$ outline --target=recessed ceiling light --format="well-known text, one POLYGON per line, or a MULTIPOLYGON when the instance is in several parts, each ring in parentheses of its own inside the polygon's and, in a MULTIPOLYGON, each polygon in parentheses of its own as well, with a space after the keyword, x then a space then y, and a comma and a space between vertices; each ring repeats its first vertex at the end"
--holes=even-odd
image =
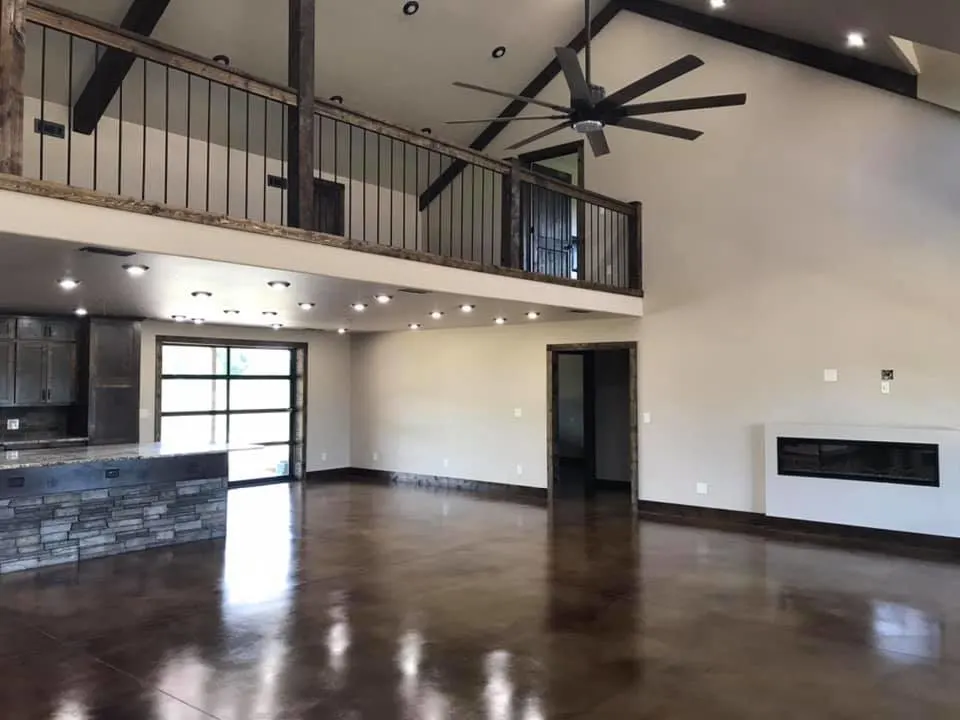
POLYGON ((150 267, 143 265, 132 265, 128 264, 122 266, 125 271, 130 275, 134 277, 142 276, 147 273, 150 267))
POLYGON ((535 320, 539 318, 540 317, 540 313, 535 311, 531 311, 526 314, 527 319, 531 320, 535 320))
POLYGON ((337 333, 341 335, 347 334, 348 333, 348 329, 343 327, 341 327, 337 329, 337 333))
POLYGON ((375 300, 380 304, 388 304, 392 300, 392 296, 384 294, 379 294, 375 296, 375 300))
POLYGON ((493 321, 498 325, 502 325, 506 324, 507 320, 506 318, 502 317, 498 317, 493 321))
POLYGON ((183 315, 173 315, 172 318, 175 322, 182 323, 187 321, 188 320, 187 316, 183 315))
POLYGON ((727 4, 727 0, 710 0, 709 3, 711 9, 717 10, 725 8, 727 4))
POLYGON ((273 289, 282 290, 290 288, 290 283, 285 281, 270 281, 267 285, 273 289))
POLYGON ((202 318, 193 318, 191 322, 196 325, 201 325, 205 323, 205 320, 202 318))
POLYGON ((305 302, 299 303, 299 305, 301 309, 306 311, 311 310, 315 307, 315 303, 305 302))
POLYGON ((190 294, 196 298, 208 298, 212 297, 212 293, 207 291, 196 291, 190 294))
POLYGON ((75 309, 74 314, 77 316, 82 317, 88 315, 88 311, 84 308, 83 307, 79 307, 75 309))
POLYGON ((366 310, 367 306, 365 303, 358 303, 351 304, 352 309, 357 312, 362 312, 366 310))
POLYGON ((437 320, 442 319, 444 315, 444 313, 440 311, 433 311, 430 315, 431 319, 437 320))
POLYGON ((261 315, 269 317, 274 317, 278 315, 279 314, 275 311, 263 311, 261 315))
POLYGON ((866 38, 864 33, 859 31, 852 31, 847 34, 846 40, 848 48, 857 49, 863 49, 866 45, 866 38))
POLYGON ((222 312, 227 315, 239 315, 241 311, 234 309, 227 309, 222 312))
POLYGON ((460 307, 461 312, 466 313, 470 313, 474 311, 475 307, 474 305, 468 304, 462 304, 460 307))
POLYGON ((283 328, 285 326, 281 323, 274 323, 270 325, 273 330, 279 330, 283 328))
POLYGON ((506 53, 506 48, 503 46, 497 46, 492 52, 492 57, 496 59, 502 58, 506 53))
POLYGON ((408 0, 403 6, 403 11, 404 15, 408 16, 412 16, 416 14, 420 8, 420 3, 416 0, 408 0))
POLYGON ((417 330, 421 329, 421 325, 418 323, 413 323, 409 324, 409 329, 412 330, 417 330))
POLYGON ((330 97, 330 101, 334 103, 342 105, 344 103, 344 99, 343 96, 339 95, 334 95, 330 97))
POLYGON ((76 288, 81 284, 80 281, 76 280, 72 278, 63 278, 58 281, 58 285, 64 290, 68 291, 72 290, 76 288))

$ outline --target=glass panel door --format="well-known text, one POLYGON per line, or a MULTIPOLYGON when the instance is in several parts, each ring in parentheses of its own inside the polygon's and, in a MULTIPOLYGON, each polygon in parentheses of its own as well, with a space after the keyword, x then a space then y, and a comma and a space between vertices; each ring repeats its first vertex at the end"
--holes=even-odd
POLYGON ((262 446, 255 450, 230 452, 229 481, 236 482, 273 479, 286 480, 295 474, 295 459, 303 456, 298 429, 301 413, 298 404, 299 372, 302 362, 296 349, 287 347, 252 347, 181 344, 162 342, 160 352, 159 439, 164 442, 180 443, 215 442, 262 446))

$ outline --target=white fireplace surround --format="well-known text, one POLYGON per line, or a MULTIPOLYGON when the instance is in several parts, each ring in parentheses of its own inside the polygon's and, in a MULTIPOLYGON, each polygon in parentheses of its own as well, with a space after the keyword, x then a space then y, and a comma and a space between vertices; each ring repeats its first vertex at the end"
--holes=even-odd
POLYGON ((801 424, 767 424, 764 429, 765 504, 767 516, 960 538, 960 429, 935 427, 923 428, 801 424), (940 487, 931 487, 816 477, 779 475, 777 459, 777 441, 779 437, 935 444, 939 446, 940 487))

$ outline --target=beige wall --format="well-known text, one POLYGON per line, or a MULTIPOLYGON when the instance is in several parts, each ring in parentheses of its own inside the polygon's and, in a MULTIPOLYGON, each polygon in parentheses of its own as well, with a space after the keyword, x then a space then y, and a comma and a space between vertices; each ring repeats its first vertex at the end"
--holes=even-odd
POLYGON ((140 437, 143 442, 154 441, 156 384, 156 338, 163 335, 231 340, 276 341, 308 344, 307 391, 307 471, 350 466, 350 341, 335 334, 315 332, 292 332, 247 328, 189 325, 148 321, 143 324, 141 355, 141 404, 140 437))
POLYGON ((359 467, 448 476, 490 482, 547 487, 547 344, 637 340, 639 336, 639 319, 624 319, 542 324, 530 323, 501 327, 379 334, 352 338, 352 464, 359 467), (522 417, 514 416, 519 407, 522 417))
MULTIPOLYGON (((960 211, 957 170, 960 153, 960 119, 944 110, 624 12, 599 37, 593 58, 596 77, 612 90, 688 52, 704 58, 706 66, 649 97, 653 99, 746 91, 747 107, 675 114, 662 119, 707 131, 700 140, 690 143, 617 129, 608 130, 613 155, 587 161, 586 177, 593 190, 644 202, 645 307, 640 361, 642 410, 650 412, 652 423, 641 427, 641 496, 656 500, 763 511, 760 423, 785 421, 910 426, 960 426, 960 326, 956 323, 960 297, 960 211), (880 370, 896 369, 891 395, 880 394, 880 370), (823 383, 824 368, 838 368, 840 383, 823 383), (708 483, 709 495, 696 495, 696 482, 708 483)), ((560 86, 552 85, 543 97, 561 97, 560 86)), ((521 131, 512 126, 502 141, 510 143, 521 131)))

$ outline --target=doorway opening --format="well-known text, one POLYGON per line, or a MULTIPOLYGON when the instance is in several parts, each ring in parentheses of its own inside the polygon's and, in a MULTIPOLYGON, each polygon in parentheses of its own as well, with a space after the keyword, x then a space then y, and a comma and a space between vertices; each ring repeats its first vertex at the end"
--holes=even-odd
POLYGON ((637 343, 605 343, 601 344, 548 346, 549 401, 548 406, 548 474, 552 498, 621 496, 633 507, 638 496, 637 343))
POLYGON ((229 452, 229 484, 284 482, 301 478, 304 470, 304 396, 305 346, 173 338, 157 338, 157 389, 156 440, 171 444, 224 443, 261 446, 255 450, 229 452))

